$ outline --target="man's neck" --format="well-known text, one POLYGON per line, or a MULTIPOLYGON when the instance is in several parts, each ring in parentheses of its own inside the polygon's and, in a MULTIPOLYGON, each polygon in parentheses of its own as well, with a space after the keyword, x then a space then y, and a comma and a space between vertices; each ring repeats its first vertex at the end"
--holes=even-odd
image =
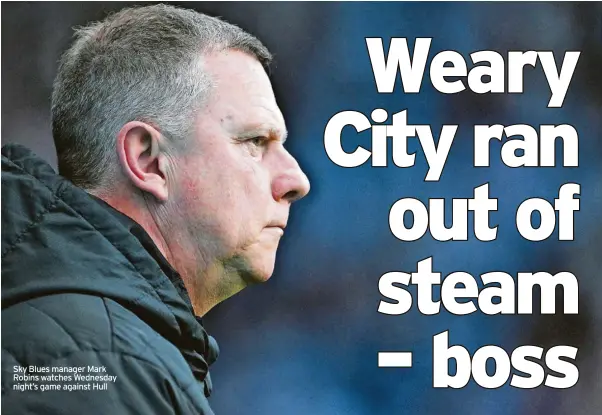
POLYGON ((122 198, 109 196, 101 194, 96 195, 115 209, 129 217, 142 227, 151 238, 161 253, 173 267, 174 265, 173 257, 165 239, 150 212, 146 208, 142 208, 130 200, 122 198))
POLYGON ((221 286, 229 279, 224 277, 227 272, 218 260, 211 261, 204 257, 202 262, 208 264, 203 267, 199 266, 199 260, 194 258, 191 254, 197 251, 197 247, 184 247, 179 244, 172 248, 166 240, 155 218, 146 205, 146 201, 139 200, 100 193, 92 193, 97 197, 101 199, 115 209, 126 215, 140 225, 150 237, 155 245, 167 261, 181 276, 191 301, 195 315, 202 316, 220 302, 235 293, 226 293, 227 288, 221 286))

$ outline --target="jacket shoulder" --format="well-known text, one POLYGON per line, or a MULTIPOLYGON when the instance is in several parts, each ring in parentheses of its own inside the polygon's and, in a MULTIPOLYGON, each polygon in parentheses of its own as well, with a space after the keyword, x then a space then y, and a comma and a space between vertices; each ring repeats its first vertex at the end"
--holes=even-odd
POLYGON ((182 388, 196 382, 186 362, 177 347, 168 341, 142 320, 133 312, 111 299, 97 296, 77 293, 64 293, 30 299, 2 310, 3 340, 2 349, 22 365, 35 365, 44 366, 54 361, 82 351, 124 355, 142 359, 164 369, 180 381, 182 388))
MULTIPOLYGON (((179 350, 131 311, 113 300, 97 296, 74 293, 63 293, 30 299, 2 310, 3 339, 2 350, 2 394, 11 392, 17 382, 13 379, 16 366, 25 367, 34 366, 43 368, 85 366, 104 366, 120 373, 119 377, 127 387, 133 387, 137 384, 158 387, 162 384, 167 385, 174 390, 165 396, 173 395, 178 401, 169 405, 192 405, 195 409, 206 407, 205 413, 211 413, 205 398, 202 385, 194 377, 179 350)), ((119 387, 125 385, 116 380, 119 387)), ((113 376, 117 373, 106 373, 113 376)))
POLYGON ((28 362, 34 359, 47 360, 66 355, 75 351, 87 349, 102 350, 110 348, 112 332, 104 298, 90 295, 69 293, 62 293, 34 298, 20 302, 2 310, 3 338, 3 348, 14 354, 19 360, 28 362))

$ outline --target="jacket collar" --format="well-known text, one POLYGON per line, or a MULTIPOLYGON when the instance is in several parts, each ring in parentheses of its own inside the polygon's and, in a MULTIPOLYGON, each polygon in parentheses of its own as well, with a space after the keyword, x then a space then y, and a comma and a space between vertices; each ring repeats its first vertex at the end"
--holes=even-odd
MULTIPOLYGON (((178 272, 175 270, 163 255, 147 232, 136 222, 128 216, 113 207, 103 200, 93 195, 90 195, 97 203, 113 215, 113 217, 127 229, 141 244, 149 254, 157 263, 165 275, 172 283, 180 296, 191 310, 193 309, 191 301, 182 279, 178 272)), ((200 322, 201 319, 196 320, 200 322)))
MULTIPOLYGON (((215 361, 219 352, 216 342, 205 330, 200 319, 194 315, 190 299, 180 276, 165 259, 149 236, 139 224, 55 173, 49 165, 24 147, 12 144, 2 147, 3 189, 13 204, 11 210, 2 203, 2 218, 9 217, 17 224, 36 223, 36 210, 44 211, 58 219, 76 225, 63 228, 50 227, 46 232, 59 232, 69 244, 57 246, 47 246, 40 242, 30 248, 51 252, 53 258, 69 258, 56 264, 38 263, 45 256, 35 256, 28 259, 33 270, 37 268, 44 269, 44 274, 33 272, 23 275, 19 270, 17 258, 11 262, 10 256, 14 253, 13 246, 18 246, 19 237, 3 232, 3 257, 2 306, 6 307, 28 298, 60 292, 81 292, 111 298, 130 309, 180 350, 195 377, 200 381, 205 381, 206 394, 211 393, 211 383, 208 374, 209 365, 215 361), (91 249, 97 258, 106 258, 106 263, 88 262, 91 249), (103 271, 108 266, 115 269, 108 275, 103 271), (86 229, 85 239, 78 233, 80 229, 86 229), (85 265, 90 276, 80 272, 85 265), (29 206, 29 209, 15 209, 15 206, 29 206), (9 267, 5 273, 5 262, 9 267)), ((39 227, 45 226, 43 222, 35 225, 39 227)))
MULTIPOLYGON (((103 200, 93 195, 90 195, 97 203, 109 212, 134 236, 135 236, 144 248, 153 258, 157 263, 165 275, 172 283, 174 287, 191 312, 191 314, 193 309, 191 301, 180 274, 173 268, 158 248, 148 233, 136 222, 128 216, 114 208, 103 200)), ((192 370, 196 377, 200 380, 205 380, 206 384, 205 393, 209 396, 212 388, 211 381, 208 375, 206 380, 205 375, 209 366, 215 362, 219 354, 219 348, 215 339, 211 336, 207 334, 203 327, 203 331, 199 333, 202 338, 202 350, 195 350, 191 353, 182 351, 184 357, 188 360, 192 370), (199 359, 196 355, 197 351, 202 355, 203 359, 199 359)), ((201 317, 195 316, 196 322, 202 327, 203 325, 201 317)))

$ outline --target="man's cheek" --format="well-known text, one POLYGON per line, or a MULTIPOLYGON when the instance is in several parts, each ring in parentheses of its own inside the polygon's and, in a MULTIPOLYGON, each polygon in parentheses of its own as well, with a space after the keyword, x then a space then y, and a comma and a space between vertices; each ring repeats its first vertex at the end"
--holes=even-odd
POLYGON ((203 181, 195 177, 186 177, 181 180, 178 190, 179 192, 179 198, 187 209, 194 208, 200 208, 210 203, 212 199, 212 194, 211 189, 206 189, 203 181))

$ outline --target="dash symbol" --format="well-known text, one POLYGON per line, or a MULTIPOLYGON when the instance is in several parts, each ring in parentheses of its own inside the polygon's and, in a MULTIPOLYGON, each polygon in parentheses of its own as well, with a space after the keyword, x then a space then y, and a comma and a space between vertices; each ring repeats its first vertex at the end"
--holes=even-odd
POLYGON ((378 367, 389 367, 408 368, 412 367, 412 352, 378 352, 378 367))

